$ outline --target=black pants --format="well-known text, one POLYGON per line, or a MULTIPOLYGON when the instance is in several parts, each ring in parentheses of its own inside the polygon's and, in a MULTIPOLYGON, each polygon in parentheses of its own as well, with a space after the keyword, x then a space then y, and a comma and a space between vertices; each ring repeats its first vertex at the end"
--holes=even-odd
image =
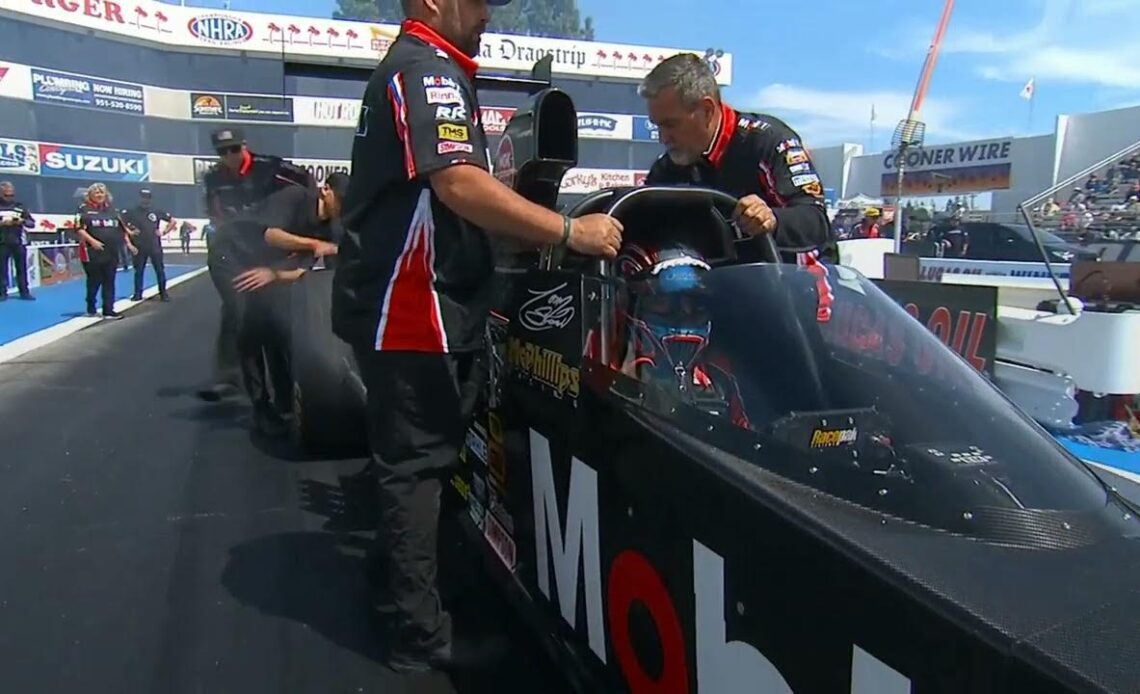
POLYGON ((186 236, 181 237, 181 248, 183 253, 185 254, 189 253, 190 249, 190 237, 186 236))
POLYGON ((292 409, 292 380, 289 343, 290 339, 288 318, 289 304, 289 285, 271 285, 254 292, 237 295, 240 325, 238 333, 238 346, 243 383, 255 410, 273 409, 279 414, 288 414, 292 409))
POLYGON ((221 308, 219 328, 215 342, 215 383, 223 383, 238 386, 241 381, 241 373, 238 344, 238 338, 240 326, 240 299, 232 284, 239 271, 230 259, 212 244, 208 250, 208 271, 221 301, 221 308))
POLYGON ((442 606, 437 581, 437 555, 442 485, 458 463, 458 455, 485 371, 481 353, 447 355, 407 352, 376 352, 366 347, 355 350, 366 388, 371 455, 378 481, 381 518, 371 561, 384 566, 388 585, 380 588, 381 598, 390 604, 380 606, 395 616, 395 645, 413 652, 432 651, 451 642, 451 619, 442 606))
POLYGON ((155 271, 160 295, 167 296, 166 283, 166 277, 162 247, 157 241, 151 244, 138 246, 138 253, 133 257, 134 279, 134 296, 141 296, 143 289, 143 283, 146 264, 149 259, 155 271))
POLYGON ((88 313, 96 313, 96 299, 101 293, 103 314, 108 315, 112 314, 115 301, 115 284, 118 267, 114 256, 108 256, 100 260, 87 262, 83 264, 86 275, 86 308, 88 313))
POLYGON ((6 294, 9 282, 9 273, 8 258, 13 259, 16 273, 16 282, 21 296, 28 296, 30 292, 28 285, 28 269, 26 259, 26 250, 24 244, 13 244, 0 241, 0 292, 6 294))

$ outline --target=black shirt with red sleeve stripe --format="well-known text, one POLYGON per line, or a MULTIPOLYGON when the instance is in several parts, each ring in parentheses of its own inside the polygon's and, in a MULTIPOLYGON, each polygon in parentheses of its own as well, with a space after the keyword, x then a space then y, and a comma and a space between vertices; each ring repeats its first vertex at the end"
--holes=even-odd
POLYGON ((674 163, 665 152, 652 166, 645 182, 651 185, 674 184, 692 184, 716 189, 738 198, 751 194, 757 195, 767 203, 777 218, 776 243, 780 248, 798 251, 819 250, 833 242, 823 196, 822 182, 798 134, 784 122, 770 115, 738 112, 726 104, 721 104, 721 123, 709 149, 695 165, 683 166, 674 163))
POLYGON ((366 87, 352 153, 352 175, 345 201, 333 294, 333 327, 336 334, 349 343, 378 350, 450 353, 479 349, 485 317, 493 302, 493 255, 485 231, 459 217, 434 195, 429 175, 452 165, 472 165, 489 171, 487 144, 473 80, 478 65, 424 23, 408 20, 366 87))
POLYGON ((276 156, 256 154, 246 150, 240 168, 235 171, 219 163, 207 172, 204 179, 206 212, 216 229, 209 242, 215 265, 233 273, 260 264, 270 252, 264 240, 265 223, 263 218, 267 202, 273 194, 286 188, 297 187, 316 191, 316 179, 306 170, 276 156))

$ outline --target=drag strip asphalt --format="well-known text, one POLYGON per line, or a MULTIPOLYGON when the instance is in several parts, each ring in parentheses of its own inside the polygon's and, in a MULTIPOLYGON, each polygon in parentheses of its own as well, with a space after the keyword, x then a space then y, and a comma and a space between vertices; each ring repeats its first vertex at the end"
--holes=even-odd
POLYGON ((477 565, 452 567, 448 573, 466 582, 463 605, 512 636, 520 651, 496 672, 450 679, 442 675, 397 676, 385 667, 361 569, 372 512, 365 491, 342 482, 363 467, 363 461, 302 461, 282 444, 260 441, 249 432, 246 405, 201 403, 192 392, 209 378, 219 304, 209 279, 201 276, 173 289, 171 304, 147 301, 116 322, 102 322, 0 365, 0 651, 0 692, 385 692, 560 692, 559 680, 487 586, 477 565))

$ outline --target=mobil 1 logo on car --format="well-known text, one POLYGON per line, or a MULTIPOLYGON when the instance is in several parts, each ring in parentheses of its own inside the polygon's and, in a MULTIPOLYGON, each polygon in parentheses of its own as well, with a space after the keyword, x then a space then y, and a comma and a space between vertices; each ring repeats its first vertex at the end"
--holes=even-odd
POLYGON ((149 165, 146 153, 88 148, 41 143, 39 146, 42 175, 47 176, 112 181, 145 181, 149 179, 149 165))
POLYGON ((700 513, 703 541, 662 504, 655 511, 646 502, 617 488, 625 473, 609 474, 569 453, 567 446, 529 429, 532 509, 514 509, 520 518, 533 514, 534 544, 518 542, 520 578, 547 613, 573 631, 581 655, 590 656, 632 694, 738 694, 745 691, 769 694, 911 694, 913 682, 856 640, 837 614, 831 622, 819 619, 821 597, 784 583, 786 557, 750 557, 733 538, 772 529, 737 527, 721 532, 714 507, 700 513))

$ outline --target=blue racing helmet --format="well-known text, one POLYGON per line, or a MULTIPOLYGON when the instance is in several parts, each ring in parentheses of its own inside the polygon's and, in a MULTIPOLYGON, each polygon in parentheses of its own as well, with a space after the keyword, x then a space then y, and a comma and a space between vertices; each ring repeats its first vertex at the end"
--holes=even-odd
POLYGON ((648 248, 642 245, 631 244, 622 251, 617 260, 618 270, 628 283, 630 302, 627 312, 630 322, 650 337, 654 350, 664 354, 669 364, 656 363, 658 367, 668 366, 671 371, 687 372, 707 345, 711 328, 711 320, 703 277, 712 267, 691 247, 679 244, 661 248, 648 248))

